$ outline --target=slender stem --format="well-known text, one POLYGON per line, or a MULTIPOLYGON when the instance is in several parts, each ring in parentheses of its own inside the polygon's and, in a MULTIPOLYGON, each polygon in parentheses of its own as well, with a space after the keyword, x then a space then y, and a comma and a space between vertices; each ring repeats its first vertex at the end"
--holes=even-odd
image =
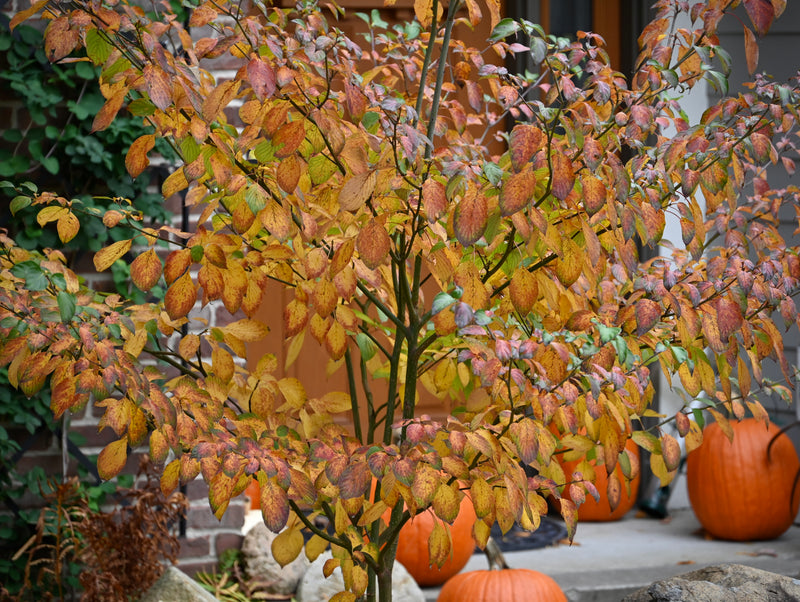
POLYGON ((416 112, 415 125, 421 113, 428 71, 432 60, 436 36, 436 32, 438 28, 437 20, 438 8, 438 0, 433 0, 432 9, 432 20, 429 38, 424 60, 421 70, 420 81, 420 87, 417 98, 415 109, 416 112))
POLYGON ((433 150, 433 142, 441 95, 450 41, 456 13, 461 4, 461 0, 452 0, 448 8, 448 15, 447 15, 441 53, 439 61, 433 97, 431 105, 431 111, 430 120, 428 124, 427 136, 429 141, 425 154, 425 159, 430 160, 433 150))
POLYGON ((348 347, 345 352, 345 360, 348 379, 348 385, 351 402, 351 410, 353 415, 354 431, 356 437, 362 444, 364 441, 362 431, 357 391, 355 376, 351 353, 348 347))

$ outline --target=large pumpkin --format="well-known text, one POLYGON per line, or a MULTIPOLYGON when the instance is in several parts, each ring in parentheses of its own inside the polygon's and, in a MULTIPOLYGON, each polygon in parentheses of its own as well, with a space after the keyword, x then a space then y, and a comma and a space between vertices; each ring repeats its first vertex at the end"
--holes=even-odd
POLYGON ((800 460, 792 442, 786 434, 780 434, 770 447, 770 442, 779 432, 778 427, 770 422, 769 428, 762 422, 752 418, 731 423, 734 435, 731 443, 717 423, 710 424, 703 430, 703 443, 687 456, 687 482, 689 498, 695 514, 705 530, 716 538, 740 541, 773 539, 784 533, 792 524, 797 514, 800 497, 794 491, 796 474, 800 468, 800 460))
POLYGON ((472 530, 476 517, 471 500, 466 495, 462 500, 459 513, 450 529, 452 541, 451 555, 441 567, 431 566, 428 543, 436 521, 431 510, 425 511, 412 518, 402 528, 399 534, 396 559, 406 568, 420 586, 428 587, 442 584, 464 567, 474 552, 475 542, 472 536, 472 530))
MULTIPOLYGON (((616 508, 612 511, 607 497, 608 475, 604 465, 598 466, 596 460, 589 461, 595 470, 595 485, 600 495, 599 501, 595 501, 593 497, 587 494, 585 502, 578 507, 578 520, 583 521, 610 521, 619 520, 632 509, 636 501, 640 480, 638 472, 630 484, 630 493, 625 483, 625 478, 618 463, 614 470, 621 484, 620 500, 616 508)), ((562 462, 562 467, 567 478, 576 470, 579 461, 562 462)), ((638 459, 640 456, 639 447, 629 438, 625 448, 638 459)), ((564 496, 570 498, 568 488, 565 487, 564 496)))
POLYGON ((557 583, 550 577, 542 573, 529 569, 509 569, 500 555, 500 562, 495 562, 491 550, 487 544, 487 552, 490 562, 490 569, 460 573, 447 581, 442 588, 436 601, 441 602, 567 602, 567 598, 557 583))

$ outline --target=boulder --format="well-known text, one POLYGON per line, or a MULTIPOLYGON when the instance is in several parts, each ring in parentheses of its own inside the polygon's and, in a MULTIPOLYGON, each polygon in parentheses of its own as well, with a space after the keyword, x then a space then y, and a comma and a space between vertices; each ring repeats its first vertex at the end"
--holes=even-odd
POLYGON ((271 545, 277 535, 268 530, 263 522, 258 522, 245 535, 242 547, 245 570, 247 577, 257 583, 266 593, 279 595, 283 596, 293 594, 310 563, 303 552, 292 563, 282 568, 272 555, 271 545))
POLYGON ((217 598, 206 590, 197 582, 175 567, 169 566, 164 573, 148 590, 141 598, 139 602, 217 602, 217 598))
MULTIPOLYGON (((327 551, 322 554, 312 563, 299 585, 296 596, 298 602, 319 602, 329 600, 337 593, 345 589, 341 571, 337 568, 329 578, 324 577, 323 568, 326 561, 332 557, 331 551, 327 551)), ((401 564, 396 562, 393 567, 392 580, 392 600, 407 602, 425 602, 425 595, 410 574, 401 564)))
POLYGON ((625 597, 622 602, 753 602, 790 602, 800 600, 800 580, 743 565, 733 564, 721 564, 704 568, 656 582, 625 597))

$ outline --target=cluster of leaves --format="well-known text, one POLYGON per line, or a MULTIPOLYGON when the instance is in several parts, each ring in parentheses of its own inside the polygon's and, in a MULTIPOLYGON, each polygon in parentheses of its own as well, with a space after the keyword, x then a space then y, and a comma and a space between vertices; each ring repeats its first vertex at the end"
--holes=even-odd
POLYGON ((61 483, 49 483, 51 491, 45 495, 46 506, 40 510, 35 533, 14 556, 25 560, 25 587, 13 596, 6 590, 4 599, 22 601, 26 600, 65 599, 65 593, 80 591, 82 600, 93 601, 138 599, 163 573, 165 561, 176 562, 180 544, 172 531, 189 506, 182 494, 176 493, 166 498, 161 491, 158 477, 146 457, 140 465, 138 486, 119 490, 115 508, 108 512, 95 507, 76 477, 61 483))
MULTIPOLYGON (((125 168, 124 155, 134 140, 149 130, 135 115, 121 117, 100 132, 92 128, 94 117, 105 101, 97 82, 97 68, 80 53, 74 53, 70 62, 51 63, 46 57, 42 29, 24 25, 10 31, 5 23, 0 30, 0 50, 3 60, 0 78, 10 99, 19 103, 15 110, 21 129, 4 128, 0 145, 0 177, 8 178, 17 186, 29 180, 60 191, 71 199, 82 222, 80 232, 64 247, 71 255, 97 251, 116 238, 117 233, 104 227, 101 221, 82 217, 85 212, 104 212, 114 204, 112 197, 130 199, 133 207, 147 218, 162 223, 170 217, 161 197, 148 178, 131 179, 125 168)), ((13 208, 16 219, 5 218, 3 222, 20 246, 31 250, 58 246, 58 233, 37 223, 35 213, 19 202, 13 208)), ((122 294, 129 292, 129 273, 122 261, 115 268, 115 283, 122 294)), ((165 140, 159 140, 155 150, 166 161, 174 160, 175 154, 165 140)), ((13 189, 5 188, 6 195, 17 196, 13 189)))
MULTIPOLYGON (((715 35, 719 21, 741 1, 656 2, 656 18, 640 36, 642 54, 630 80, 612 69, 599 35, 580 33, 575 41, 550 38, 533 23, 501 19, 497 2, 415 0, 416 26, 383 27, 373 17, 367 46, 351 40, 310 0, 290 9, 258 3, 251 13, 225 3, 202 3, 184 25, 168 12, 148 16, 135 4, 74 3, 59 8, 40 0, 12 20, 12 26, 45 10, 47 58, 58 62, 82 44, 99 72, 105 102, 94 119, 95 130, 110 127, 125 104, 155 129, 133 141, 124 160, 131 176, 140 175, 158 138, 169 139, 182 160, 161 187, 165 198, 180 192, 199 215, 193 232, 143 224, 124 204, 105 213, 102 224, 126 234, 94 255, 96 269, 107 269, 144 239, 131 265, 132 282, 145 292, 163 281, 167 291, 161 303, 134 305, 84 289, 56 250, 34 256, 3 236, 0 263, 0 364, 8 364, 11 384, 32 395, 49 381, 56 416, 96 398, 105 412, 101 423, 119 436, 97 458, 101 476, 112 477, 125 465, 128 448, 148 442, 153 459, 166 463, 160 483, 166 493, 202 474, 216 516, 255 478, 260 484, 262 514, 286 563, 303 551, 302 528, 314 532, 304 551, 312 559, 330 545, 334 556, 325 571, 341 568, 347 589, 336 602, 363 596, 388 600, 398 530, 409 517, 431 508, 439 520, 429 541, 432 560, 441 564, 451 550, 448 529, 465 494, 478 514, 472 533, 483 547, 494 523, 537 529, 547 498, 571 490, 559 507, 572 535, 577 505, 596 490, 588 461, 566 476, 555 454, 571 459, 600 457, 610 475, 618 463, 629 480, 640 468, 624 447, 629 438, 650 452, 651 469, 666 485, 679 467, 680 443, 659 425, 645 427, 654 393, 649 371, 657 364, 687 392, 687 405, 671 418, 689 450, 700 443, 702 420, 695 399, 729 432, 729 416, 767 416, 757 398, 762 363, 771 357, 791 379, 776 316, 794 325, 800 276, 799 250, 780 237, 779 212, 798 208, 798 188, 773 189, 765 167, 779 162, 792 172, 797 155, 800 86, 758 77, 749 93, 722 99, 693 124, 682 111, 678 99, 703 78, 724 80, 725 53, 715 35), (329 353, 328 371, 345 371, 349 389, 310 399, 302 382, 283 375, 274 354, 244 367, 248 343, 263 338, 269 329, 257 313, 268 282, 292 295, 282 315, 289 363, 315 342, 329 353), (494 28, 489 53, 530 53, 541 70, 528 78, 511 74, 453 36, 453 27, 477 25, 485 8, 494 28), (641 262, 640 245, 670 246, 663 236, 668 214, 680 221, 682 238, 666 256, 641 262), (422 394, 458 399, 454 413, 440 421, 414 411, 422 394), (222 305, 236 320, 211 328, 194 314, 198 301, 222 305), (207 70, 220 55, 241 59, 234 78, 217 82, 207 70), (300 506, 327 517, 333 532, 320 530, 300 506), (510 117, 518 121, 509 134, 492 133, 510 117), (507 150, 493 155, 486 146, 496 136, 507 150), (157 245, 166 239, 176 248, 164 258, 157 245), (352 431, 333 418, 350 412, 352 431), (688 12, 688 27, 674 25, 681 12, 688 12)), ((55 193, 25 195, 44 224, 55 221, 67 240, 77 234, 73 202, 55 193)), ((784 3, 743 2, 758 32, 766 31, 784 3)), ((607 492, 613 507, 623 484, 612 475, 607 492)))

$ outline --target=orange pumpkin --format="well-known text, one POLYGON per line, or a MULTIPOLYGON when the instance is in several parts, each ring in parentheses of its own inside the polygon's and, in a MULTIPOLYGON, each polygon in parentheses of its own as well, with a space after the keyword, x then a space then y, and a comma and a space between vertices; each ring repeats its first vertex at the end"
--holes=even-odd
POLYGON ((695 514, 703 527, 709 534, 721 539, 742 541, 774 539, 784 533, 792 524, 797 514, 800 498, 795 491, 795 478, 800 468, 800 460, 791 440, 771 422, 768 429, 763 422, 752 418, 731 423, 734 435, 731 443, 717 423, 710 424, 703 430, 703 443, 687 456, 687 484, 690 501, 695 514))
MULTIPOLYGON (((487 553, 490 563, 490 569, 461 573, 448 580, 439 592, 438 602, 501 602, 508 601, 521 602, 567 602, 567 598, 557 583, 550 577, 542 573, 529 569, 509 569, 499 552, 493 552, 487 544, 487 553), (499 560, 495 560, 495 554, 499 555, 499 560)), ((490 539, 490 544, 495 543, 490 539)))
POLYGON ((260 487, 258 481, 254 478, 250 483, 245 490, 245 496, 249 498, 250 504, 249 506, 251 510, 256 510, 260 509, 260 487))
MULTIPOLYGON (((638 472, 630 484, 630 494, 619 464, 615 468, 615 473, 621 484, 620 500, 616 508, 612 511, 607 497, 608 475, 604 465, 598 466, 596 460, 590 461, 595 471, 595 485, 600 495, 599 503, 590 495, 586 495, 585 502, 578 507, 578 520, 583 521, 594 522, 619 520, 633 508, 639 490, 640 477, 638 472)), ((562 462, 562 467, 567 478, 575 471, 580 461, 562 462)), ((640 456, 639 447, 630 438, 626 444, 626 449, 638 460, 640 456)), ((564 489, 564 497, 570 498, 568 488, 564 489)))
POLYGON ((420 586, 428 587, 442 584, 464 567, 474 552, 475 542, 472 536, 472 530, 476 517, 471 500, 466 495, 462 500, 458 516, 450 527, 452 542, 451 555, 441 567, 431 566, 428 544, 429 538, 438 519, 434 517, 432 510, 424 511, 406 522, 399 533, 396 559, 406 568, 420 586))

